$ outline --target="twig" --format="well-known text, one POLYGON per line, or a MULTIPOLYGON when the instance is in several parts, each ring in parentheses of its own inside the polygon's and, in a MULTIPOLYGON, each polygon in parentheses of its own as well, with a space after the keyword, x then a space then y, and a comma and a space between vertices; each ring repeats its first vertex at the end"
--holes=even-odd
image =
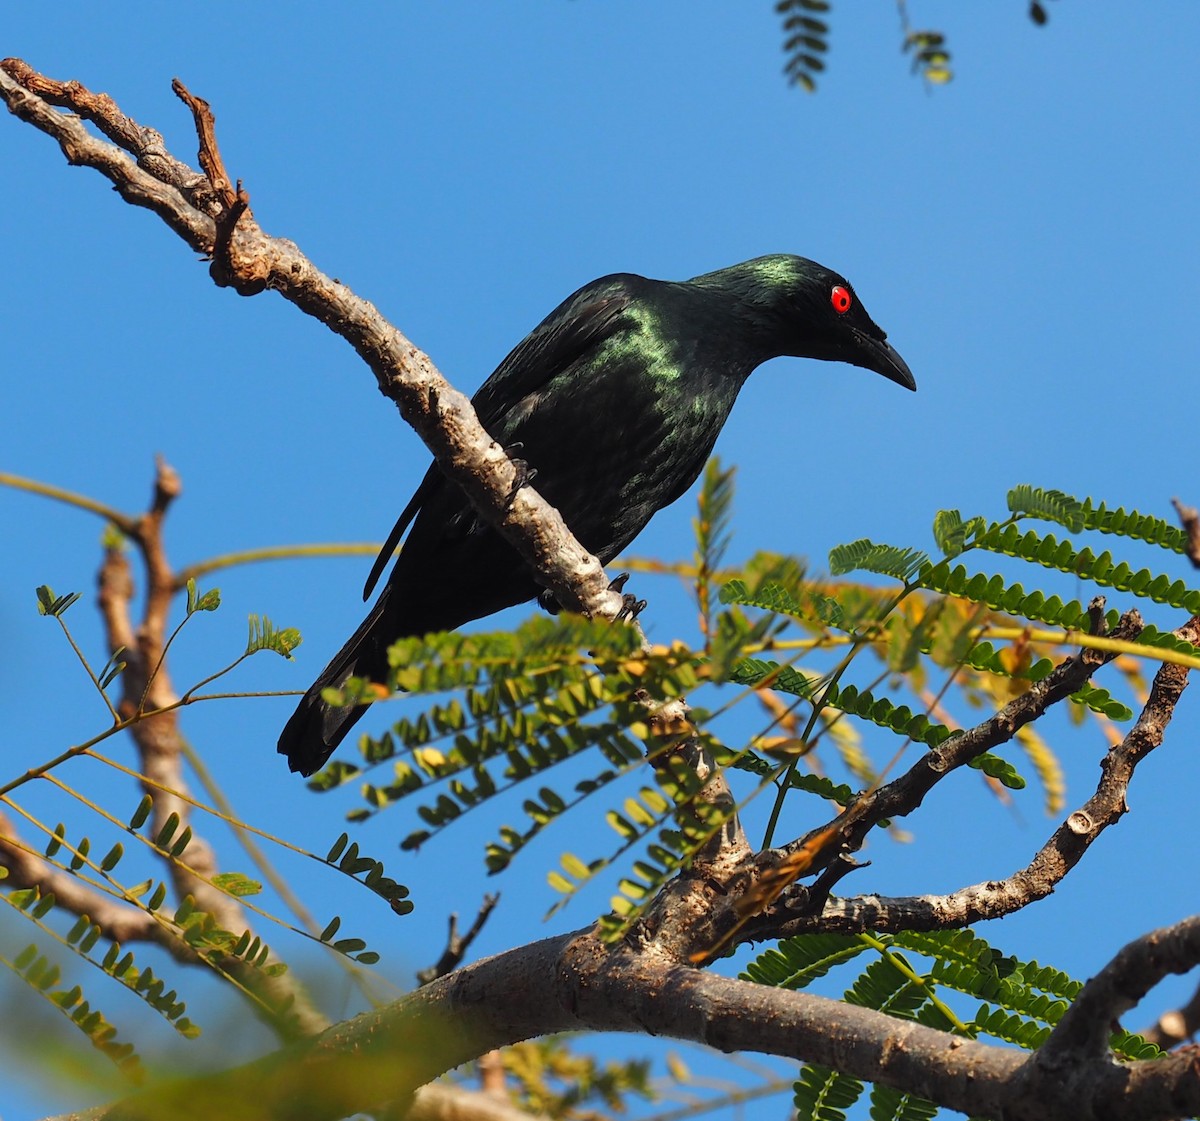
POLYGON ((434 965, 418 971, 417 978, 420 984, 425 985, 451 972, 460 965, 474 940, 482 930, 500 898, 498 893, 486 895, 470 928, 464 935, 458 933, 458 914, 453 912, 449 917, 447 945, 441 956, 434 965))
POLYGON ((1200 515, 1196 508, 1183 504, 1179 498, 1173 498, 1172 502, 1175 508, 1183 529, 1187 536, 1186 554, 1194 567, 1200 568, 1200 515))
MULTIPOLYGON (((1103 832, 1128 812, 1128 790, 1136 765, 1160 745, 1188 679, 1186 669, 1164 663, 1154 678, 1149 697, 1133 727, 1119 743, 1110 749, 1101 764, 1101 776, 1094 794, 1058 827, 1026 868, 1006 878, 986 881, 949 894, 899 898, 875 896, 830 900, 821 913, 811 909, 806 895, 787 896, 775 910, 747 928, 747 938, 782 937, 815 929, 857 932, 868 930, 925 930, 955 928, 1010 914, 1051 893, 1103 832)), ((1191 643, 1200 642, 1200 615, 1173 632, 1180 638, 1191 643)))

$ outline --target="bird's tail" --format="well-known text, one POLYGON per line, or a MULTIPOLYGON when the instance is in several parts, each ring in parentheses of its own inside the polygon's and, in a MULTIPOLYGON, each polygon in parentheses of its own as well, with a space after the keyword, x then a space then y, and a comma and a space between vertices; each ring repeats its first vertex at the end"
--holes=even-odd
POLYGON ((395 635, 389 635, 389 628, 382 625, 390 589, 385 589, 361 625, 324 669, 302 699, 280 734, 277 751, 287 757, 290 769, 310 776, 323 765, 353 726, 366 713, 367 705, 333 706, 322 699, 322 691, 328 687, 340 688, 352 675, 379 682, 386 681, 388 672, 387 649, 395 635))

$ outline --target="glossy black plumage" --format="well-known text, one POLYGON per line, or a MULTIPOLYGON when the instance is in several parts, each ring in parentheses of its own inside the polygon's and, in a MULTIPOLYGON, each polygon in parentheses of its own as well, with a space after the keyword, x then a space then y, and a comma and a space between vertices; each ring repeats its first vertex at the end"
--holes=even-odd
MULTIPOLYGON (((510 353, 472 399, 487 432, 536 470, 535 489, 560 512, 579 541, 606 563, 628 545, 655 513, 680 497, 697 478, 746 378, 762 361, 785 355, 846 362, 869 368, 912 390, 916 387, 908 368, 858 301, 850 284, 839 275, 805 258, 776 254, 681 282, 661 282, 630 274, 613 274, 586 285, 562 303, 510 353)), ((384 588, 368 616, 306 694, 280 736, 278 748, 293 769, 309 775, 323 764, 366 707, 329 707, 320 692, 353 676, 386 681, 388 646, 400 637, 448 629, 534 597, 541 588, 517 554, 476 513, 460 490, 443 477, 432 464, 379 555, 363 596, 368 595, 407 528, 409 533, 384 588)))

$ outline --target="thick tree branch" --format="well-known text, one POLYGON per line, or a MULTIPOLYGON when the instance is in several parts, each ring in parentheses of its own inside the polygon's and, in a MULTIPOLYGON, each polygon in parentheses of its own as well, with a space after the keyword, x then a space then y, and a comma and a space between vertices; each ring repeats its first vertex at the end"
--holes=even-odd
MULTIPOLYGON (((1012 1049, 954 1037, 916 1023, 806 993, 755 985, 674 964, 661 955, 605 946, 587 933, 548 939, 463 968, 393 1004, 332 1028, 318 1039, 222 1074, 156 1086, 94 1116, 132 1121, 176 1115, 185 1110, 210 1116, 335 1118, 388 1101, 401 1101, 436 1074, 487 1050, 534 1036, 567 1030, 631 1031, 694 1041, 725 1051, 756 1051, 830 1065, 859 1077, 892 1085, 971 1114, 1017 1121, 1060 1121, 1064 1117, 1164 1121, 1200 1111, 1200 1074, 1189 1056, 1116 1065, 1106 1055, 1078 1060, 1078 1077, 1067 1113, 1054 1074, 1037 1069, 1034 1058, 1012 1049)), ((1115 975, 1134 978, 1130 990, 1139 992, 1164 971, 1196 960, 1195 936, 1189 933, 1179 952, 1145 966, 1114 963, 1115 975)))

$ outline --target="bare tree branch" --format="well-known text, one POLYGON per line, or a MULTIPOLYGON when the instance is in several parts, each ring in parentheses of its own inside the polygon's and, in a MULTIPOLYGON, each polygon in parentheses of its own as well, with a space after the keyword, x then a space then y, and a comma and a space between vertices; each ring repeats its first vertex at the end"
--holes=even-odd
POLYGON ((266 235, 256 223, 244 190, 231 191, 221 163, 207 107, 176 81, 176 90, 192 108, 201 129, 203 162, 215 168, 220 183, 213 183, 173 158, 160 158, 161 136, 124 116, 109 96, 92 94, 78 83, 59 83, 38 74, 19 59, 0 62, 0 90, 13 114, 56 139, 71 164, 91 166, 109 179, 126 200, 153 210, 194 249, 212 257, 213 280, 248 296, 271 288, 348 341, 375 374, 380 391, 393 401, 432 452, 445 474, 461 487, 476 508, 516 549, 564 607, 595 617, 616 618, 622 607, 621 594, 611 590, 600 563, 573 538, 560 515, 528 486, 521 487, 517 469, 480 424, 468 399, 443 378, 431 361, 369 303, 317 269, 292 242, 266 235), (39 93, 95 122, 120 147, 92 138, 80 120, 56 111, 39 93))
POLYGON ((1187 535, 1186 554, 1194 567, 1200 568, 1200 513, 1196 508, 1183 504, 1179 498, 1173 498, 1172 501, 1184 531, 1187 535))
MULTIPOLYGON (((1187 682, 1187 669, 1164 663, 1155 676, 1147 702, 1127 735, 1109 751, 1101 764, 1101 776, 1094 794, 1058 827, 1026 868, 1000 880, 990 880, 943 895, 888 898, 872 895, 828 901, 823 910, 815 909, 802 887, 797 889, 777 907, 747 927, 747 938, 784 937, 816 929, 848 932, 949 929, 1011 914, 1050 894, 1105 829, 1116 824, 1128 810, 1127 792, 1137 764, 1160 745, 1187 682)), ((1173 633, 1189 643, 1200 644, 1200 617, 1194 617, 1173 633)))
MULTIPOLYGON (((183 768, 184 747, 175 706, 177 700, 165 656, 170 603, 175 591, 175 576, 167 556, 162 531, 167 510, 183 488, 176 472, 159 459, 150 507, 133 522, 131 537, 142 557, 147 584, 143 617, 136 629, 130 619, 134 584, 127 555, 117 546, 108 547, 101 570, 98 599, 111 653, 125 647, 126 669, 121 677, 122 695, 118 710, 126 719, 141 711, 148 714, 128 728, 139 756, 138 771, 146 777, 142 787, 152 802, 152 832, 155 836, 173 816, 178 823, 175 837, 190 828, 191 811, 183 768)), ((221 928, 239 933, 250 928, 245 912, 236 899, 212 886, 211 879, 219 870, 212 846, 192 828, 187 845, 178 855, 164 859, 178 900, 191 895, 198 909, 210 913, 221 928)), ((269 1017, 269 1022, 285 1039, 313 1035, 329 1025, 289 971, 273 977, 235 957, 222 958, 222 967, 243 980, 246 988, 259 994, 268 1006, 288 1013, 269 1017)))
POLYGON ((417 978, 420 984, 427 984, 453 971, 462 963, 471 945, 482 929, 499 901, 500 897, 498 893, 486 895, 472 924, 465 934, 460 934, 458 930, 458 916, 456 912, 449 915, 447 945, 438 961, 432 966, 418 971, 417 978))

